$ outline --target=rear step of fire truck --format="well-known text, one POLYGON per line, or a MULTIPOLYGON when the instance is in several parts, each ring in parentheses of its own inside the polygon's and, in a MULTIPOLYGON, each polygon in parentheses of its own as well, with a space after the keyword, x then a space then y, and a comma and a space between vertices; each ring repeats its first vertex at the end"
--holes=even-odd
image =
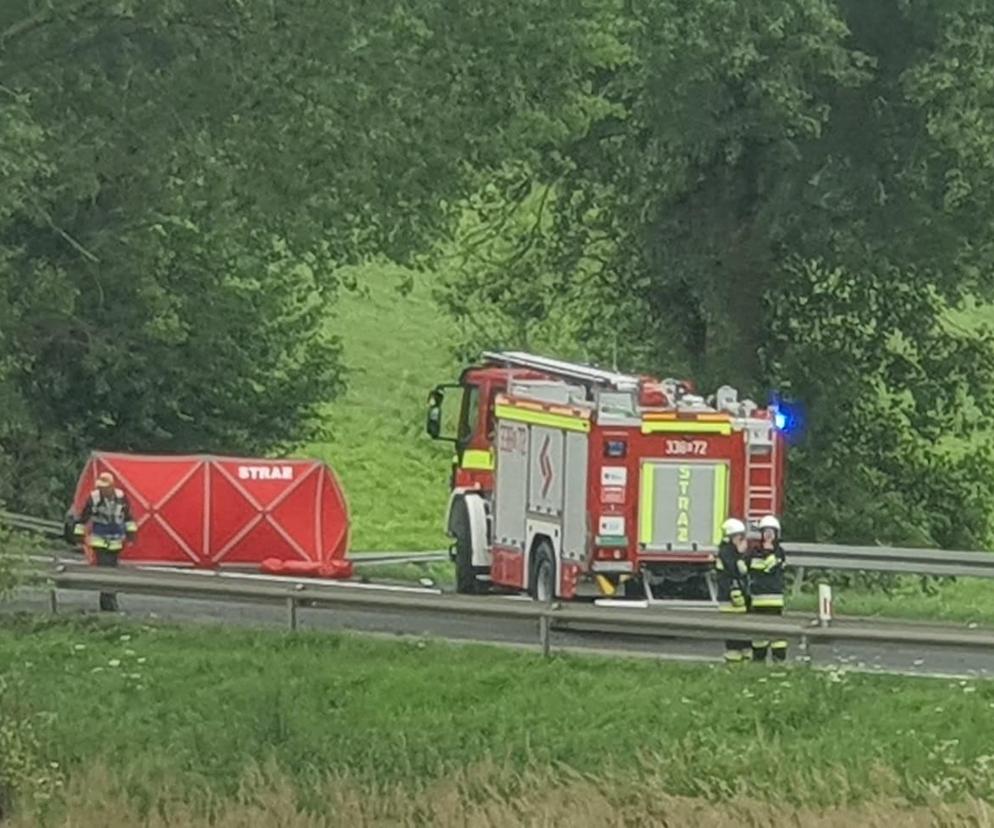
POLYGON ((709 570, 705 575, 709 599, 689 599, 659 598, 653 595, 652 588, 648 578, 641 579, 645 598, 601 598, 593 600, 596 606, 623 608, 684 609, 714 610, 718 608, 717 595, 717 586, 714 572, 709 570))

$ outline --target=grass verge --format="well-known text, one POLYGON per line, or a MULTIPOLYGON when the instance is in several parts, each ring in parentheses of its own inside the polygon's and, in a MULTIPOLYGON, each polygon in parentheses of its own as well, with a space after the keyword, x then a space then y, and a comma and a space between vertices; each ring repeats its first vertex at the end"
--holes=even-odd
MULTIPOLYGON (((984 579, 970 578, 930 583, 924 591, 919 577, 900 577, 886 591, 855 588, 833 588, 833 610, 837 615, 859 616, 944 622, 962 624, 994 624, 994 582, 984 579)), ((817 611, 817 594, 812 591, 788 598, 788 606, 793 609, 813 612, 817 611)))
POLYGON ((453 590, 455 585, 453 563, 444 562, 390 564, 364 566, 359 562, 355 567, 356 577, 374 582, 385 582, 394 581, 417 584, 429 579, 434 586, 448 590, 453 590))
MULTIPOLYGON (((468 826, 512 826, 605 828, 655 825, 688 828, 778 828, 788 825, 810 828, 847 828, 865 826, 916 828, 985 826, 994 821, 994 807, 972 796, 959 802, 916 805, 884 798, 859 804, 819 807, 766 802, 742 795, 723 801, 669 795, 657 777, 613 773, 581 774, 564 769, 516 771, 510 768, 483 764, 464 769, 415 790, 406 786, 374 788, 343 776, 327 776, 306 795, 293 779, 275 767, 253 769, 241 777, 237 792, 221 798, 206 797, 192 803, 188 791, 171 780, 161 780, 152 801, 134 793, 133 774, 121 775, 99 765, 81 774, 68 788, 67 797, 73 804, 71 814, 52 814, 43 824, 56 828, 104 828, 111 826, 245 828, 264 825, 297 828, 416 825, 437 828, 464 828, 468 826)), ((38 828, 37 812, 12 819, 8 828, 38 828)))
POLYGON ((498 810, 530 798, 537 808, 565 808, 581 785, 596 793, 605 809, 618 798, 656 796, 662 801, 756 802, 818 812, 893 798, 920 807, 994 797, 994 684, 966 684, 785 669, 770 671, 563 656, 552 659, 482 647, 457 647, 425 641, 396 643, 343 636, 193 629, 115 624, 96 618, 70 622, 11 621, 0 632, 0 671, 37 722, 45 760, 66 771, 69 792, 49 805, 48 816, 60 825, 67 804, 78 817, 95 768, 104 768, 114 807, 205 814, 212 808, 242 805, 259 773, 296 807, 330 815, 327 798, 372 798, 361 820, 372 820, 381 805, 385 822, 408 821, 404 814, 389 815, 405 798, 427 806, 443 795, 455 810, 481 803, 498 810))
POLYGON ((451 356, 452 324, 431 298, 429 287, 419 277, 394 266, 372 265, 351 271, 360 291, 342 295, 330 324, 343 343, 345 365, 350 366, 349 387, 344 396, 327 407, 327 423, 332 433, 330 441, 305 447, 305 453, 328 462, 337 472, 349 501, 353 528, 353 549, 421 550, 442 548, 446 542, 442 525, 447 496, 451 449, 431 441, 424 433, 425 402, 428 391, 438 383, 457 379, 458 369, 451 356), (402 292, 400 286, 414 277, 412 290, 402 292))

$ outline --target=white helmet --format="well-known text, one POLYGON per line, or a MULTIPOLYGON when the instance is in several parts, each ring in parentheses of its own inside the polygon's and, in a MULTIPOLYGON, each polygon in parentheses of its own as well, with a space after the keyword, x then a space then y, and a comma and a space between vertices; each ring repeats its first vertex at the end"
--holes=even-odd
POLYGON ((773 515, 765 515, 759 522, 758 527, 760 531, 767 529, 773 529, 779 534, 781 531, 781 524, 777 517, 773 515))
POLYGON ((722 525, 722 531, 725 537, 728 538, 738 534, 746 534, 747 528, 743 521, 736 518, 728 518, 722 525))

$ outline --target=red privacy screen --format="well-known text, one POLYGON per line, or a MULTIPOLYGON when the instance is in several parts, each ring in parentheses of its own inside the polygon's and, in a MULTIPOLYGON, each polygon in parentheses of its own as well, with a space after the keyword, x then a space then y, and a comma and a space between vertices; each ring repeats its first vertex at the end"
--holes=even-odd
POLYGON ((343 493, 331 469, 319 461, 255 459, 204 456, 164 456, 99 453, 92 454, 78 482, 74 504, 78 514, 101 472, 107 471, 115 475, 116 485, 127 493, 139 528, 136 542, 125 549, 121 560, 126 561, 211 568, 223 565, 256 566, 267 558, 321 563, 344 558, 348 548, 349 516, 343 493))

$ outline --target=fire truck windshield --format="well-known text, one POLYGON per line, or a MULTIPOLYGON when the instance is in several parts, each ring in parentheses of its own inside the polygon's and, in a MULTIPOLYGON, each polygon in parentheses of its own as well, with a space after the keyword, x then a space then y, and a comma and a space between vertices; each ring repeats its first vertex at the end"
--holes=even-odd
POLYGON ((480 400, 479 385, 466 385, 463 398, 458 429, 458 441, 464 446, 472 437, 478 425, 480 400))
POLYGON ((598 416, 609 415, 627 417, 634 417, 638 416, 634 394, 628 392, 601 392, 598 396, 598 416))

